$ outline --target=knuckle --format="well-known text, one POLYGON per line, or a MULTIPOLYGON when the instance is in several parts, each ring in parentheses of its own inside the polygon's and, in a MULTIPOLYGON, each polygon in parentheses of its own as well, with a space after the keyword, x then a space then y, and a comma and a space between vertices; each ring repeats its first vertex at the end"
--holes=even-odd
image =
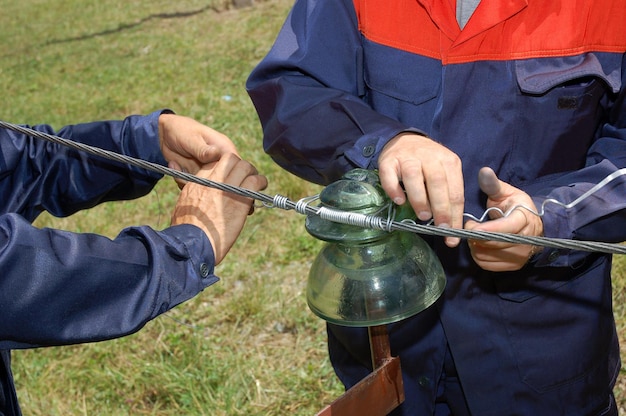
POLYGON ((465 202, 464 194, 462 190, 458 191, 451 190, 449 194, 450 202, 454 205, 463 205, 465 202))

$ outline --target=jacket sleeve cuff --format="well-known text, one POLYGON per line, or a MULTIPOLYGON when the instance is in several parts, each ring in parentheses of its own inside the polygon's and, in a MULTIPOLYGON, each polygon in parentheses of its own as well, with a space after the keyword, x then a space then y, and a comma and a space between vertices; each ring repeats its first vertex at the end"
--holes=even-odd
POLYGON ((215 275, 215 261, 214 250, 209 239, 198 227, 187 224, 184 224, 170 227, 162 232, 170 235, 177 239, 185 248, 189 256, 188 269, 189 276, 195 276, 203 287, 205 288, 219 281, 219 277, 215 275))
POLYGON ((420 130, 413 128, 405 128, 391 127, 383 130, 379 130, 365 135, 356 141, 355 146, 348 150, 345 154, 346 158, 351 161, 354 165, 364 169, 378 169, 378 158, 385 145, 400 133, 409 132, 425 136, 426 134, 420 130))
POLYGON ((145 116, 142 122, 137 123, 135 127, 135 133, 133 142, 128 145, 133 147, 127 151, 129 155, 136 155, 137 158, 159 164, 163 166, 167 166, 167 162, 164 157, 160 149, 159 128, 159 118, 161 114, 175 114, 171 109, 160 109, 145 116))
MULTIPOLYGON (((537 267, 569 267, 574 265, 587 257, 589 253, 582 251, 549 247, 544 247, 541 251, 531 257, 529 262, 537 267)), ((561 206, 553 204, 547 204, 545 206, 542 218, 543 224, 544 236, 550 238, 556 238, 571 239, 573 234, 571 233, 568 218, 565 208, 561 206)), ((536 207, 541 207, 546 198, 533 198, 536 207)))

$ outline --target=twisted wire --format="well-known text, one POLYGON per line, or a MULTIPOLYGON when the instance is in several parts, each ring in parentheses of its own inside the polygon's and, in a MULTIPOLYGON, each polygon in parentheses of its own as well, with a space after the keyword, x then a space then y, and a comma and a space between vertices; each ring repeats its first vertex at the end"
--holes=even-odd
MULTIPOLYGON (((8 129, 26 135, 62 145, 97 156, 176 178, 199 184, 259 201, 266 207, 287 210, 293 210, 304 215, 317 215, 330 221, 366 228, 372 228, 390 232, 395 231, 404 231, 433 236, 450 237, 531 245, 561 249, 567 249, 614 254, 626 254, 626 246, 620 244, 541 237, 525 236, 515 234, 447 228, 440 227, 428 224, 418 224, 411 220, 395 221, 390 207, 386 218, 380 216, 351 212, 347 212, 321 206, 311 206, 310 203, 317 199, 317 196, 303 198, 295 202, 286 197, 279 194, 272 196, 259 192, 206 179, 157 164, 73 141, 0 120, 0 127, 8 129)), ((581 200, 582 196, 571 204, 577 203, 581 200)), ((622 174, 616 172, 615 178, 622 174)), ((602 181, 606 183, 614 178, 602 181)))
POLYGON ((601 181, 570 203, 564 203, 552 198, 547 199, 543 201, 538 211, 530 208, 525 205, 521 204, 516 205, 510 208, 505 212, 501 209, 497 207, 491 207, 484 211, 484 212, 480 218, 476 217, 472 214, 464 213, 464 217, 472 219, 478 222, 484 222, 489 216, 490 212, 496 212, 504 217, 508 217, 511 213, 517 209, 523 209, 536 216, 543 217, 545 213, 545 205, 552 204, 558 205, 566 209, 571 209, 584 200, 611 182, 619 177, 626 175, 626 168, 622 168, 608 175, 601 181))

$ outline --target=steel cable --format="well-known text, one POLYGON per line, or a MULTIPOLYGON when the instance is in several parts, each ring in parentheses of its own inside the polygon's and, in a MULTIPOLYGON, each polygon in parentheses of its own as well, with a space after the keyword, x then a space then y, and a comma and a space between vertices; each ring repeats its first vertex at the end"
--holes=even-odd
POLYGON ((199 184, 259 201, 267 207, 274 207, 286 210, 293 210, 304 215, 317 215, 330 221, 366 228, 373 228, 388 231, 404 231, 433 236, 448 237, 531 245, 561 249, 578 250, 592 252, 600 252, 612 254, 626 254, 626 246, 621 244, 563 239, 461 229, 445 228, 427 224, 418 224, 412 221, 397 221, 377 216, 342 211, 319 206, 315 207, 310 205, 314 197, 307 197, 295 202, 284 196, 280 195, 270 196, 263 193, 202 178, 161 165, 81 143, 0 120, 0 127, 29 136, 55 143, 93 155, 155 172, 178 179, 199 184))

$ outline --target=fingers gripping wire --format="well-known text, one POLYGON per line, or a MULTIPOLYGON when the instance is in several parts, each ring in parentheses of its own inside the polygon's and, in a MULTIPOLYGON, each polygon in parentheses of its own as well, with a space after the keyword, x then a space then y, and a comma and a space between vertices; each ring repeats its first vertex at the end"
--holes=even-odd
MULTIPOLYGON (((0 120, 0 127, 15 131, 22 134, 62 145, 97 156, 187 181, 192 182, 259 201, 266 207, 293 210, 304 215, 317 215, 330 221, 367 228, 372 228, 387 231, 406 231, 425 235, 495 241, 567 249, 614 254, 626 254, 626 246, 620 244, 525 236, 512 234, 437 227, 431 224, 418 224, 410 220, 395 221, 394 206, 385 206, 387 217, 375 215, 383 212, 369 215, 355 212, 347 212, 321 206, 312 206, 310 203, 318 199, 318 195, 303 198, 296 202, 282 195, 270 196, 260 192, 213 181, 175 170, 161 165, 76 142, 21 126, 5 122, 0 120)), ((555 200, 547 200, 543 203, 556 203, 566 208, 574 206, 619 176, 626 174, 626 168, 612 174, 570 204, 564 204, 555 200)), ((529 209, 521 205, 512 208, 502 215, 508 215, 513 209, 529 209)), ((535 215, 543 215, 543 204, 541 210, 535 215)), ((489 212, 485 212, 482 217, 486 217, 489 212)))
POLYGON ((490 218, 490 213, 496 212, 503 217, 507 217, 514 211, 518 209, 523 209, 534 215, 541 217, 545 216, 545 205, 552 204, 558 205, 566 209, 571 209, 595 193, 599 191, 614 180, 622 176, 626 175, 626 168, 622 168, 610 174, 597 184, 570 203, 564 203, 552 198, 547 199, 543 201, 538 211, 532 209, 525 205, 521 204, 516 205, 510 208, 505 212, 497 207, 489 207, 479 218, 467 213, 462 214, 466 217, 478 222, 483 222, 490 218))

